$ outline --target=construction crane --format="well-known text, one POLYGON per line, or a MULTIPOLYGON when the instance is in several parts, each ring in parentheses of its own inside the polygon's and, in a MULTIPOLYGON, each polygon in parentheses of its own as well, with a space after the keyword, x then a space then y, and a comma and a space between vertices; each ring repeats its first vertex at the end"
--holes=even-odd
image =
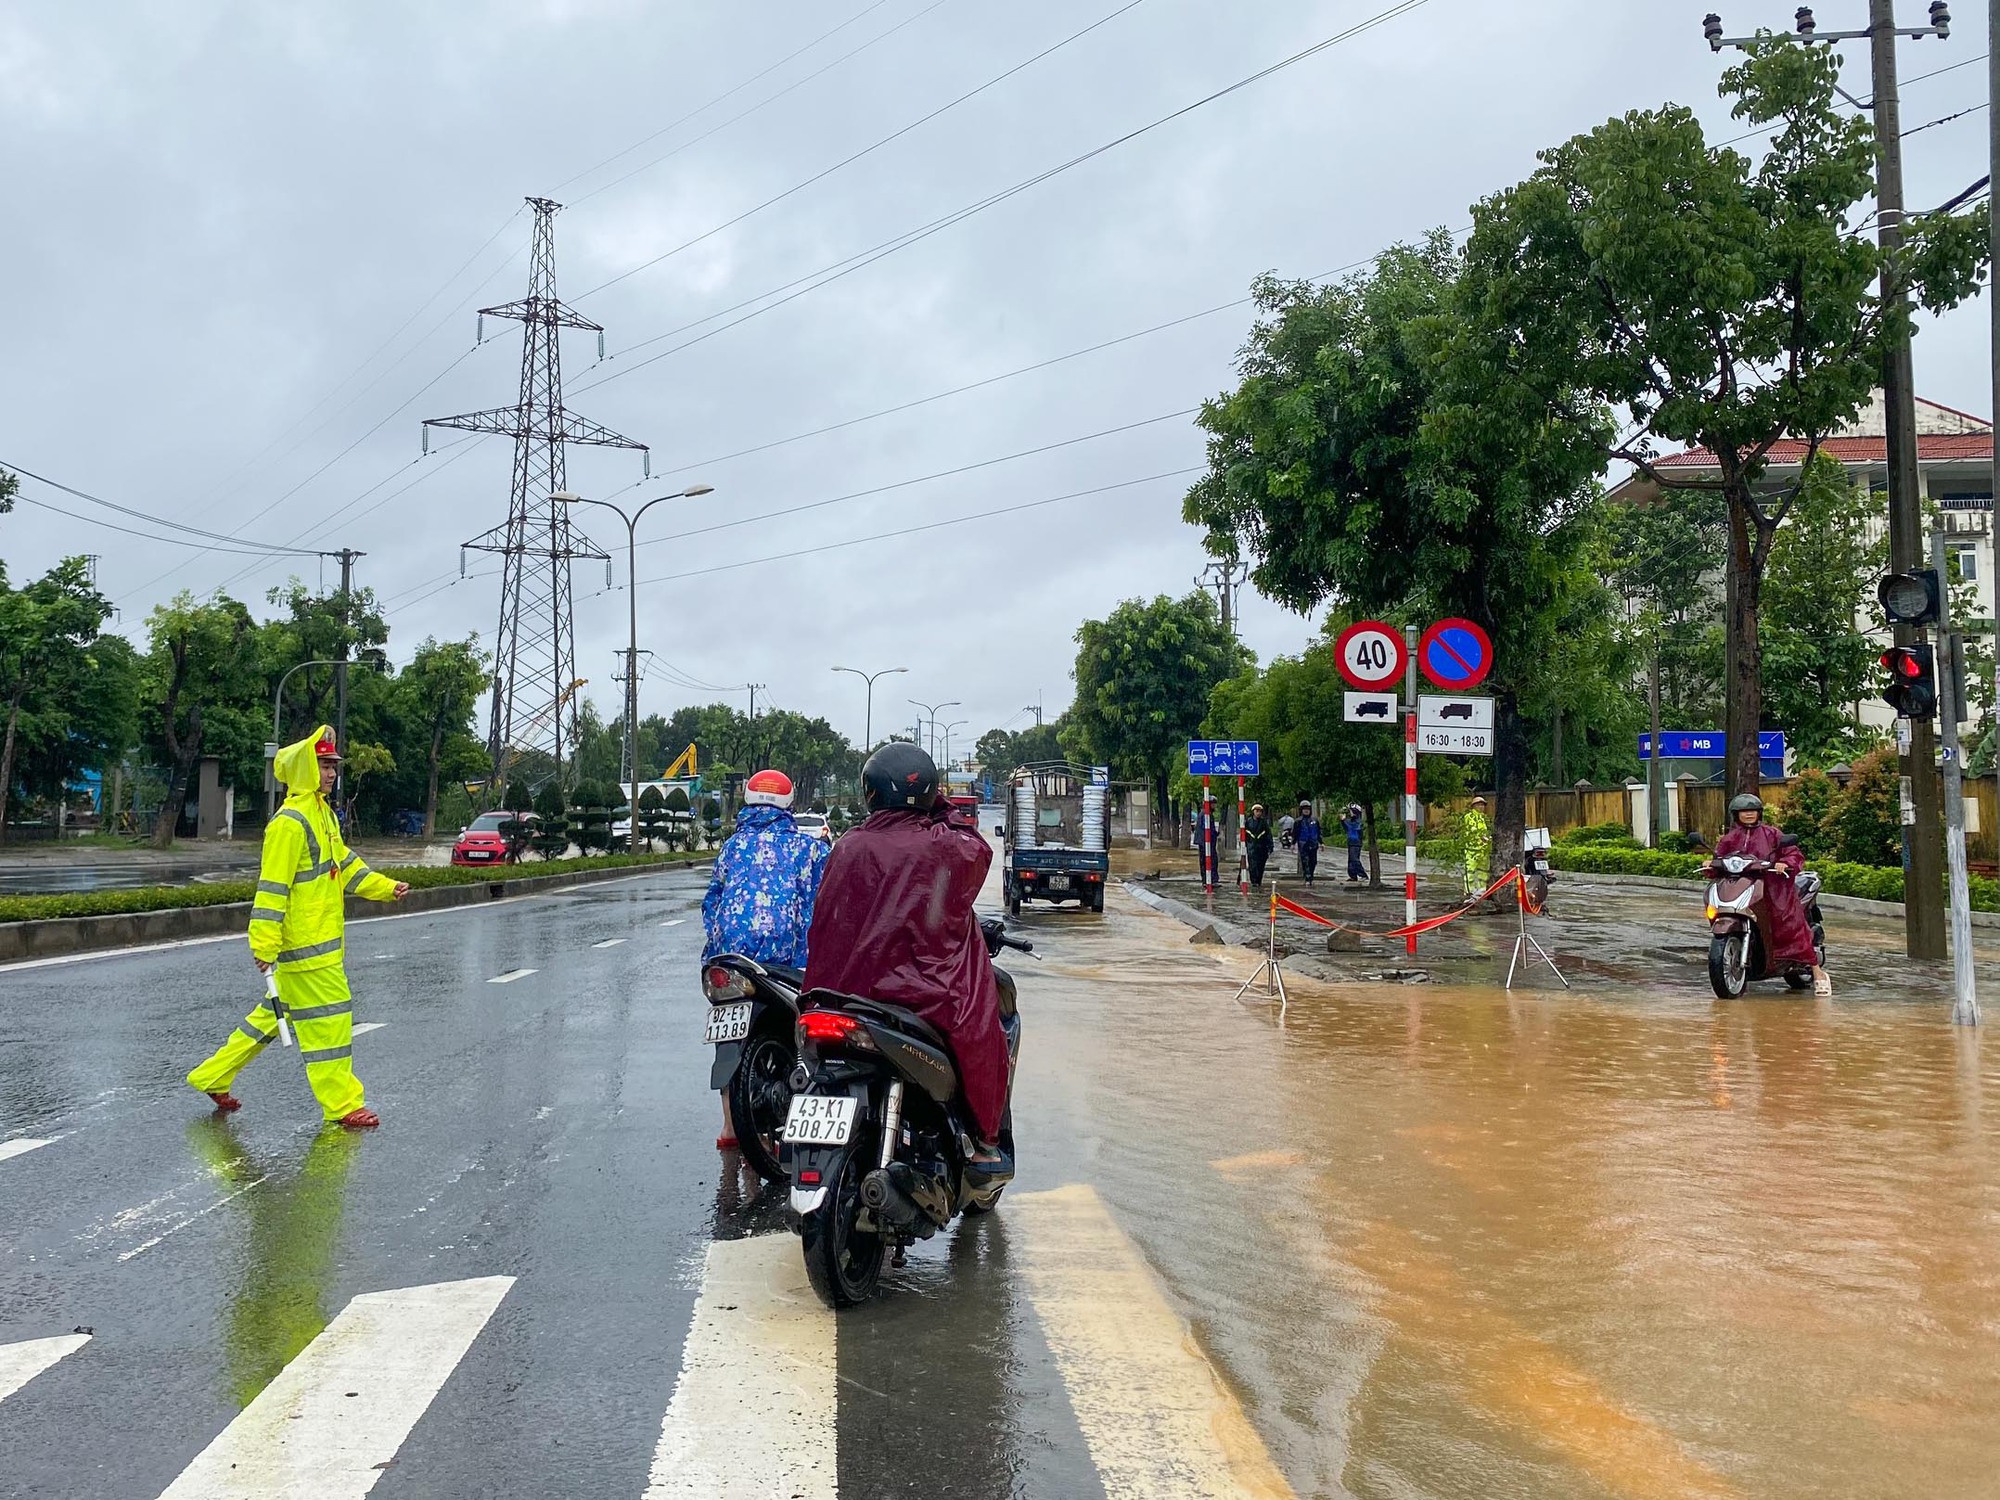
POLYGON ((587 685, 587 679, 576 679, 558 696, 554 703, 540 711, 516 732, 516 738, 504 748, 494 779, 496 785, 505 783, 508 771, 521 747, 520 740, 532 742, 542 727, 559 715, 581 688, 587 685))

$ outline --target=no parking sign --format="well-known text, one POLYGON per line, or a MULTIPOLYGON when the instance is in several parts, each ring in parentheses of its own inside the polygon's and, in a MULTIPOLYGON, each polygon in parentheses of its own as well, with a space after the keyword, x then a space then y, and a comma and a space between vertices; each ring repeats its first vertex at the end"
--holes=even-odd
POLYGON ((1463 692, 1481 683, 1492 669, 1493 651, 1490 639, 1481 627, 1466 618, 1448 618, 1435 621, 1422 635, 1418 649, 1418 667, 1432 683, 1449 692, 1463 692))

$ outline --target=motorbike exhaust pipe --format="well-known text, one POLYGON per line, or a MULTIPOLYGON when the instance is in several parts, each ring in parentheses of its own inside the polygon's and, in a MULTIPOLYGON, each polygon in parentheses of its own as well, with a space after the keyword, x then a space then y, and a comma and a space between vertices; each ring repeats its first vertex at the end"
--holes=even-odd
POLYGON ((895 1229, 906 1230, 916 1223, 920 1211, 916 1204, 896 1186, 885 1169, 878 1168, 865 1175, 861 1183, 860 1194, 863 1203, 874 1212, 878 1220, 895 1229))

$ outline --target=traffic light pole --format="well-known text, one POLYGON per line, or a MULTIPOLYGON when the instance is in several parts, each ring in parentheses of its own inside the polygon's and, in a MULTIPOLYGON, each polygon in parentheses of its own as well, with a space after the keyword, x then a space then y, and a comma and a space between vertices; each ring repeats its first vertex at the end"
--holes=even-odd
MULTIPOLYGON (((1946 954, 1943 890, 1942 824, 1933 729, 1928 716, 1909 719, 1909 739, 1900 764, 1911 822, 1903 827, 1909 856, 1904 895, 1907 956, 1917 959, 1942 959, 1946 954)), ((1906 307, 1907 298, 1897 280, 1895 262, 1902 246, 1904 202, 1894 0, 1870 0, 1873 118, 1877 148, 1878 242, 1885 256, 1880 295, 1895 308, 1906 307)), ((1883 374, 1887 448, 1890 568, 1899 573, 1923 567, 1923 531, 1918 479, 1912 358, 1908 332, 1893 341, 1885 356, 1883 374)), ((1922 630, 1899 622, 1893 629, 1896 645, 1918 645, 1922 630)))
POLYGON ((1963 709, 1958 700, 1958 652, 1963 649, 1962 638, 1950 633, 1949 588, 1944 530, 1941 522, 1931 535, 1931 560, 1946 594, 1937 633, 1941 650, 1936 674, 1943 757, 1944 830, 1949 874, 1949 910, 1954 987, 1953 1022, 1962 1025, 1979 1025, 1980 1017, 1975 987, 1958 726, 1963 709))

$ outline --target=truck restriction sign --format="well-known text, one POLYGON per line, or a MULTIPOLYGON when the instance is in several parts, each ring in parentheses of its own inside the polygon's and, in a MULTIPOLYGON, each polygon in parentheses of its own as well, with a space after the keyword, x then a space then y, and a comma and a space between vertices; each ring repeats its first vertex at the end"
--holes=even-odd
POLYGON ((1470 755, 1491 755, 1493 751, 1493 700, 1489 697, 1449 697, 1421 695, 1419 699, 1418 728, 1418 748, 1427 753, 1470 755))
POLYGON ((1398 683, 1403 677, 1408 659, 1402 633, 1394 627, 1378 621, 1359 621, 1345 628, 1336 639, 1335 650, 1338 667, 1344 679, 1353 687, 1364 691, 1382 689, 1398 683))

